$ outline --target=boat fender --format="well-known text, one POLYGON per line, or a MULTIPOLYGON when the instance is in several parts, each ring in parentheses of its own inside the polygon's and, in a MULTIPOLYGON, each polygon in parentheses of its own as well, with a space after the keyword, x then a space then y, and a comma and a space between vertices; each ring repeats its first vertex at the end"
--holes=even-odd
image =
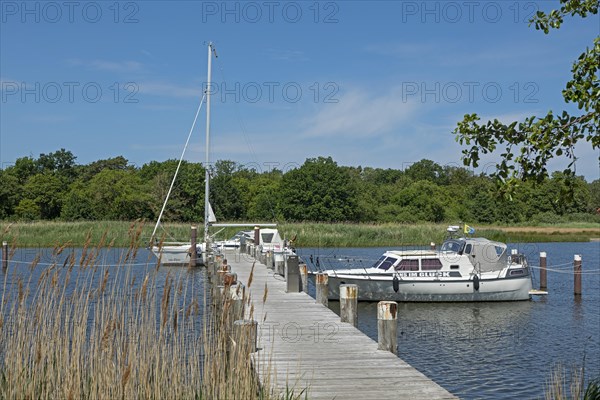
POLYGON ((479 278, 478 275, 474 275, 473 280, 473 286, 476 291, 478 291, 480 286, 479 278))
POLYGON ((399 280, 397 276, 398 275, 394 275, 393 280, 393 288, 396 293, 399 291, 399 280))

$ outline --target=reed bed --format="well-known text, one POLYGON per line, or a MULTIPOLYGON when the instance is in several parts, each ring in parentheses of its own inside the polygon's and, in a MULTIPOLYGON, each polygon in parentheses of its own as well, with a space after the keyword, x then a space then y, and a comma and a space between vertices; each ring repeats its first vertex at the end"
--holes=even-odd
MULTIPOLYGON (((149 261, 143 272, 134 272, 138 241, 144 229, 143 224, 132 224, 127 231, 131 246, 123 251, 119 265, 107 266, 100 262, 102 252, 111 247, 106 241, 110 235, 102 235, 94 247, 91 234, 80 254, 73 253, 48 266, 39 266, 35 260, 26 270, 3 271, 0 311, 0 399, 40 398, 57 399, 87 398, 92 399, 161 399, 166 398, 189 399, 265 399, 296 398, 292 392, 280 394, 260 387, 248 353, 248 337, 238 337, 232 346, 229 313, 215 311, 209 286, 204 284, 200 291, 194 274, 188 274, 185 269, 160 275, 158 264, 149 261)), ((57 260, 66 247, 60 246, 54 249, 57 260)))
POLYGON ((555 365, 552 370, 551 375, 546 383, 545 400, 576 400, 580 399, 587 400, 600 400, 600 377, 591 380, 585 385, 585 373, 584 368, 575 366, 569 371, 560 363, 555 365))
MULTIPOLYGON (((385 224, 323 223, 284 223, 279 223, 278 228, 283 236, 289 239, 296 237, 295 245, 299 247, 372 247, 418 245, 427 246, 432 241, 440 243, 444 236, 447 224, 405 224, 389 223, 385 224)), ((0 222, 0 239, 24 247, 52 247, 64 243, 69 243, 73 246, 84 246, 89 237, 95 244, 108 232, 107 241, 118 247, 126 247, 131 245, 131 239, 128 233, 131 222, 121 221, 98 221, 76 222, 40 221, 36 222, 20 223, 0 222)), ((600 238, 600 223, 564 223, 552 225, 546 224, 531 227, 499 226, 477 226, 477 235, 504 242, 547 242, 588 241, 592 238, 600 238)), ((190 224, 180 223, 163 224, 156 236, 165 241, 190 240, 190 224)), ((148 245, 154 224, 135 221, 142 230, 135 246, 144 247, 148 245)), ((225 239, 237 232, 241 228, 226 228, 218 233, 217 239, 225 239)))

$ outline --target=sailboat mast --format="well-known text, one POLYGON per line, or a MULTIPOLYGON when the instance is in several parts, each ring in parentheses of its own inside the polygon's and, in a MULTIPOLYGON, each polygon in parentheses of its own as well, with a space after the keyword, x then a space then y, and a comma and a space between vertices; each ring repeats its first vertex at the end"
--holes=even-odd
POLYGON ((213 46, 212 42, 209 42, 208 47, 208 69, 207 76, 206 99, 206 130, 205 153, 205 192, 204 215, 204 241, 208 249, 209 214, 209 178, 210 180, 209 167, 210 160, 209 156, 210 134, 210 121, 211 99, 211 78, 212 58, 213 46))

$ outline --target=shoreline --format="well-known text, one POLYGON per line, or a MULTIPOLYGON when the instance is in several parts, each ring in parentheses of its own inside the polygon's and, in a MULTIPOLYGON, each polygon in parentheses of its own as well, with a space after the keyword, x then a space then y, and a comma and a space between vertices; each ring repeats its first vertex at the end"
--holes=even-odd
MULTIPOLYGON (((24 248, 66 246, 82 247, 86 245, 116 247, 128 247, 133 244, 140 248, 148 246, 153 224, 141 221, 82 221, 72 222, 54 221, 14 222, 0 221, 0 240, 14 246, 24 248)), ((283 237, 297 237, 295 245, 299 247, 382 247, 404 245, 429 245, 432 241, 439 244, 443 241, 448 224, 386 224, 314 223, 281 223, 277 225, 283 237)), ((553 225, 527 226, 475 226, 477 230, 475 235, 498 241, 514 243, 529 242, 600 242, 600 224, 588 223, 564 223, 553 225)), ((165 242, 176 238, 189 241, 190 223, 170 223, 159 233, 165 242)), ((220 238, 225 238, 237 232, 238 228, 228 228, 221 233, 220 238)))

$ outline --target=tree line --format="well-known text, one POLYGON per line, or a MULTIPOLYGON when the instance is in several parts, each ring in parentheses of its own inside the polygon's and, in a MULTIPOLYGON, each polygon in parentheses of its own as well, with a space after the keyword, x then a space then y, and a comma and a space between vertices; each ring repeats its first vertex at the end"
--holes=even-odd
MULTIPOLYGON (((365 167, 340 166, 330 157, 308 158, 303 165, 285 172, 275 169, 264 172, 227 160, 221 160, 210 166, 210 200, 218 221, 301 221, 377 223, 388 222, 412 223, 421 222, 517 223, 524 222, 600 221, 600 179, 589 183, 582 177, 568 178, 558 172, 537 182, 522 181, 510 199, 502 195, 501 188, 490 175, 474 173, 466 168, 440 165, 430 160, 421 160, 402 170, 365 167)), ((138 167, 132 165, 122 156, 97 161, 84 165, 77 164, 72 152, 62 149, 37 157, 21 157, 11 166, 0 171, 0 220, 131 220, 138 219, 155 220, 159 214, 177 166, 178 160, 153 161, 138 167)), ((163 217, 164 221, 195 222, 203 219, 205 170, 202 164, 183 161, 163 217)))

